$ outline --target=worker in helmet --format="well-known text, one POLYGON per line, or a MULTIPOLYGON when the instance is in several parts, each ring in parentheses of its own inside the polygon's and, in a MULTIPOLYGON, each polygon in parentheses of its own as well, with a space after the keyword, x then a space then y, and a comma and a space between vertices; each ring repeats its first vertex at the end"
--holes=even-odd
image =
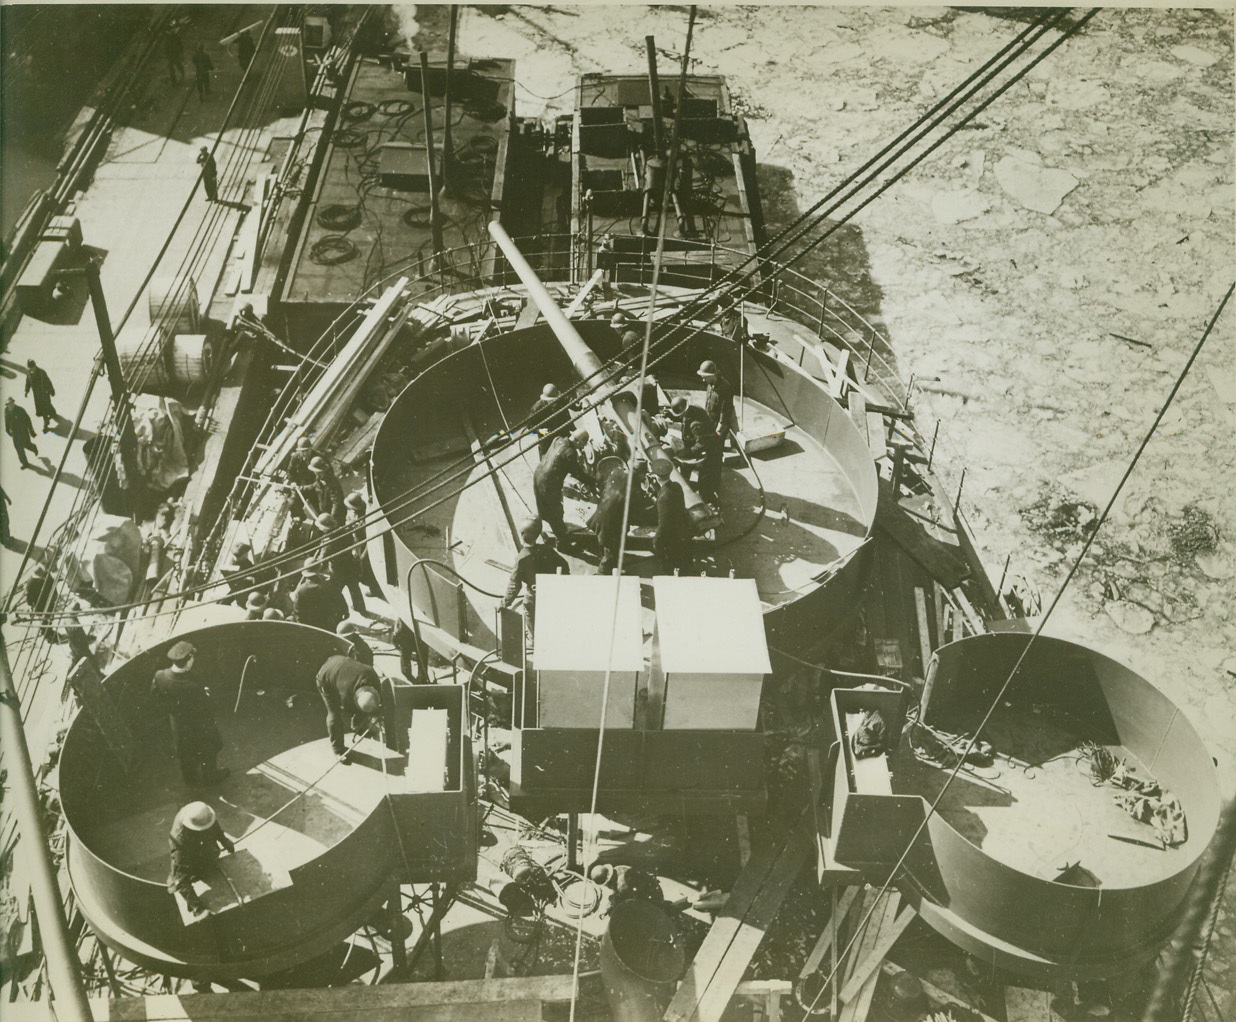
POLYGON ((571 410, 555 384, 549 382, 543 389, 540 396, 532 405, 529 418, 529 427, 539 433, 537 445, 539 457, 543 459, 556 437, 566 435, 572 424, 571 410))
POLYGON ((329 514, 337 522, 343 521, 345 508, 342 489, 333 469, 324 457, 314 456, 307 465, 313 478, 309 484, 300 488, 305 503, 313 518, 323 514, 329 514))
POLYGON ((717 364, 712 360, 705 360, 701 364, 697 374, 705 386, 704 410, 710 419, 715 433, 724 440, 736 426, 733 388, 725 378, 721 376, 717 364))
POLYGON ((712 420, 706 410, 692 404, 681 394, 670 403, 670 418, 679 423, 682 435, 682 448, 674 454, 675 460, 683 473, 688 474, 693 470, 698 471, 698 488, 701 496, 713 503, 717 503, 725 441, 715 431, 712 420))
POLYGON ((533 477, 536 506, 539 517, 550 525, 556 537, 562 542, 568 541, 569 537, 563 517, 563 486, 568 475, 581 479, 583 471, 582 454, 590 435, 584 430, 578 430, 569 437, 556 437, 534 471, 533 477))
POLYGON ((288 457, 284 467, 284 472, 288 482, 296 486, 309 486, 314 480, 313 474, 309 469, 309 463, 316 455, 308 437, 302 436, 296 440, 294 449, 288 457))
POLYGON ((217 769, 217 757, 223 746, 209 691, 194 671, 197 651, 191 643, 182 640, 173 644, 166 654, 171 666, 156 672, 150 689, 171 720, 173 743, 184 781, 191 785, 220 783, 229 775, 230 771, 217 769))
POLYGON ((346 722, 350 720, 353 731, 359 735, 370 732, 378 723, 386 736, 394 735, 389 707, 384 703, 382 681, 372 667, 361 662, 353 656, 338 654, 328 658, 317 673, 316 684, 326 708, 326 726, 332 749, 345 763, 352 762, 344 740, 346 722))
POLYGON ((317 558, 311 557, 305 561, 301 580, 292 594, 293 618, 298 622, 334 632, 339 622, 347 618, 349 611, 340 589, 333 581, 325 564, 317 558))
POLYGON ((205 802, 194 801, 181 808, 174 818, 169 840, 171 862, 167 885, 169 892, 180 895, 191 913, 199 916, 208 910, 194 889, 193 882, 203 880, 218 861, 220 846, 230 854, 235 850, 234 844, 225 834, 212 807, 205 802))
POLYGON ((336 634, 347 639, 351 647, 351 657, 371 668, 374 662, 374 655, 372 647, 364 640, 356 623, 349 621, 343 621, 336 627, 336 634))
POLYGON ((684 494, 680 484, 671 478, 671 465, 667 459, 659 459, 651 465, 660 483, 656 501, 657 527, 653 543, 653 552, 661 562, 665 572, 686 574, 690 569, 692 558, 691 542, 693 531, 690 517, 686 509, 684 494))
POLYGON ((568 562, 542 538, 542 524, 540 519, 529 519, 520 526, 521 548, 510 576, 502 607, 509 608, 520 595, 521 590, 525 591, 525 616, 529 632, 532 632, 534 622, 536 578, 541 574, 570 574, 568 562))
POLYGON ((361 585, 361 565, 352 546, 354 541, 350 533, 340 531, 338 522, 332 515, 323 513, 316 517, 315 526, 322 542, 321 555, 327 561, 332 579, 337 589, 348 591, 353 611, 363 615, 367 613, 365 601, 361 585))

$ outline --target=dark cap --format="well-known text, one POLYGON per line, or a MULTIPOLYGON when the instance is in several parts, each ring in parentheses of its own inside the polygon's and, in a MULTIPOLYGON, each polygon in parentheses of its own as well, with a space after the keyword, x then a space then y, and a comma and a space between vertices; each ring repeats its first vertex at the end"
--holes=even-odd
POLYGON ((689 405, 689 401, 685 396, 679 395, 673 399, 670 405, 670 414, 676 418, 681 418, 685 413, 689 405))
POLYGON ((704 360, 700 366, 697 375, 702 377, 707 376, 716 376, 720 374, 716 363, 711 360, 704 360))
POLYGON ((362 511, 366 510, 367 505, 364 493, 360 490, 349 493, 344 499, 345 506, 357 511, 362 511))
POLYGON ((309 461, 308 468, 314 472, 323 472, 327 471, 328 467, 326 460, 320 456, 315 456, 309 461))
POLYGON ((167 655, 169 660, 175 663, 180 663, 188 659, 196 654, 196 649, 191 643, 182 640, 174 644, 168 651, 167 655))

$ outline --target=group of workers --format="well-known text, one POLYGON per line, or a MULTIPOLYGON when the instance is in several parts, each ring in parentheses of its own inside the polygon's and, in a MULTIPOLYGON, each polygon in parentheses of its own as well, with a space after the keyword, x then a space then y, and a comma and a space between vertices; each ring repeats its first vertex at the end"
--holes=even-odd
MULTIPOLYGON (((215 718, 210 690, 196 669, 197 649, 182 639, 167 651, 170 666, 154 673, 151 690, 157 704, 170 719, 173 744, 183 778, 189 786, 215 786, 227 778, 230 771, 216 767, 223 743, 215 718)), ((314 683, 326 709, 326 729, 333 754, 345 765, 353 762, 352 751, 344 740, 349 728, 358 738, 379 731, 388 742, 393 734, 393 704, 384 694, 384 684, 372 665, 372 653, 359 636, 349 635, 351 646, 347 653, 329 656, 319 669, 314 683)), ((181 895, 189 911, 197 916, 207 909, 193 887, 195 882, 203 880, 218 860, 220 847, 230 853, 235 846, 222 830, 212 806, 200 800, 185 805, 175 816, 169 840, 171 862, 167 885, 170 892, 181 895)))

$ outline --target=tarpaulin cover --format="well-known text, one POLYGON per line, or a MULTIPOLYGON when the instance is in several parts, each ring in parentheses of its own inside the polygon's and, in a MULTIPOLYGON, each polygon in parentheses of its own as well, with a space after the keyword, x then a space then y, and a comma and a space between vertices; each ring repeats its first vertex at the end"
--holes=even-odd
POLYGON ((150 489, 157 493, 165 492, 177 483, 189 477, 188 457, 185 444, 185 432, 188 416, 179 402, 172 398, 143 394, 134 396, 134 428, 136 436, 138 469, 150 489))
POLYGON ((139 528, 131 519, 101 514, 95 521, 81 556, 74 554, 68 555, 70 574, 76 574, 76 584, 91 584, 110 605, 119 605, 129 602, 135 591, 137 582, 141 578, 142 536, 139 528))

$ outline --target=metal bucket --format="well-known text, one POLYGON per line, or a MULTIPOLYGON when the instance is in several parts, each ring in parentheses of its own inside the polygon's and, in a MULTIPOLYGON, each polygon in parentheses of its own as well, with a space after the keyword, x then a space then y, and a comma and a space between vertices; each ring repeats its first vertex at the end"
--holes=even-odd
POLYGON ((600 966, 606 994, 615 1022, 653 1022, 662 1018, 672 999, 684 966, 684 954, 669 916, 661 909, 648 902, 634 900, 621 903, 613 909, 600 949, 600 966))

